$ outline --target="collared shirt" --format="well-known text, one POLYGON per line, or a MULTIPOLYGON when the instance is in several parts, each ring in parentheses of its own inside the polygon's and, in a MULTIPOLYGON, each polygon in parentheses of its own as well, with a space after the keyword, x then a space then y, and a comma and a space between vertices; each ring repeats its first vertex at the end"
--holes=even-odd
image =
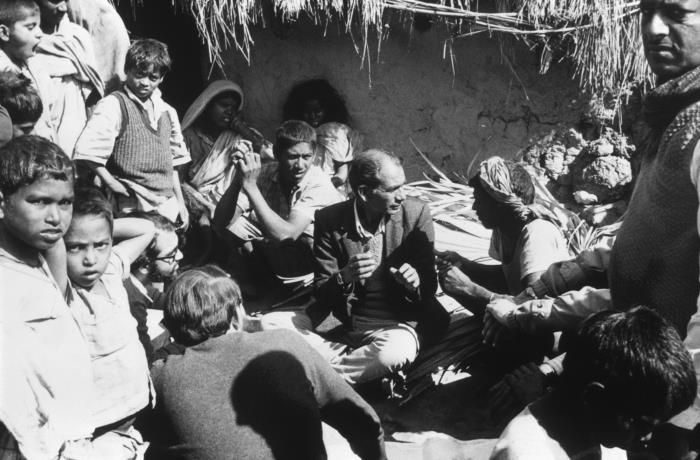
MULTIPOLYGON (((108 95, 99 101, 95 107, 94 111, 76 144, 74 154, 74 160, 87 160, 104 166, 111 155, 116 141, 121 131, 123 122, 121 107, 116 95, 108 95)), ((147 101, 140 100, 128 87, 124 86, 124 90, 128 97, 145 111, 149 123, 153 129, 158 130, 158 121, 163 113, 168 113, 171 122, 170 143, 174 167, 190 162, 190 156, 184 142, 177 113, 174 108, 161 99, 160 90, 156 89, 147 101)))
POLYGON ((381 234, 385 234, 386 224, 386 219, 382 218, 380 222, 376 233, 374 234, 366 229, 363 225, 359 217, 358 206, 358 202, 355 198, 353 208, 356 228, 358 235, 364 240, 372 238, 377 233, 381 234))
POLYGON ((0 419, 17 442, 22 453, 28 458, 55 458, 66 441, 91 437, 94 427, 90 414, 90 407, 93 401, 93 376, 88 349, 83 336, 43 258, 37 267, 29 266, 0 248, 0 367, 0 419))
MULTIPOLYGON (((313 223, 315 211, 342 200, 342 198, 331 182, 329 177, 317 166, 311 166, 298 185, 293 188, 288 196, 283 187, 279 178, 279 164, 274 161, 263 166, 257 183, 261 193, 272 210, 283 219, 287 220, 292 212, 301 213, 312 221, 303 233, 308 236, 313 237, 313 223)), ((252 210, 248 197, 245 193, 240 193, 237 205, 245 212, 252 210)), ((251 220, 259 223, 257 217, 251 212, 251 220)))
POLYGON ((121 256, 118 248, 113 248, 106 270, 98 282, 102 282, 107 295, 99 295, 76 286, 73 287, 70 307, 79 324, 88 345, 92 360, 96 395, 93 414, 97 426, 109 425, 134 414, 148 405, 154 394, 151 384, 147 360, 138 337, 136 320, 131 315, 127 293, 122 281, 130 275, 127 259, 121 256))

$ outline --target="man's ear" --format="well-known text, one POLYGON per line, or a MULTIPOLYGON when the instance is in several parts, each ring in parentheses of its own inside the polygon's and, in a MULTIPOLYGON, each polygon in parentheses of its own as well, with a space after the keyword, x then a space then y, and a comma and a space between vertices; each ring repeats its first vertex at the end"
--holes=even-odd
POLYGON ((365 185, 360 185, 357 189, 357 198, 364 202, 367 202, 369 195, 369 191, 367 186, 365 185))
POLYGON ((10 40, 10 27, 4 24, 0 24, 0 41, 7 42, 10 40))

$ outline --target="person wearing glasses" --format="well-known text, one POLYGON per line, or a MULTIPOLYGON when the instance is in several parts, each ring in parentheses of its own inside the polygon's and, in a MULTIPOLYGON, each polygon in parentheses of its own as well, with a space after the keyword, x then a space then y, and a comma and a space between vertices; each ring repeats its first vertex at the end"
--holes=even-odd
MULTIPOLYGON (((132 317, 136 318, 138 335, 149 363, 153 361, 154 346, 151 341, 163 333, 167 336, 166 330, 158 324, 163 315, 160 297, 165 289, 165 285, 177 275, 182 254, 179 249, 179 240, 175 224, 155 211, 131 213, 129 217, 135 217, 149 221, 155 226, 156 232, 152 242, 142 254, 131 264, 130 277, 123 282, 128 295, 132 317), (149 336, 149 323, 151 328, 149 336)), ((166 337, 156 343, 161 344, 166 337)))
POLYGON ((440 336, 448 325, 448 315, 435 299, 437 284, 433 252, 434 231, 431 214, 427 204, 406 196, 403 188, 406 179, 399 157, 386 151, 372 149, 359 154, 352 162, 348 178, 355 198, 324 208, 316 213, 314 239, 316 303, 304 312, 274 312, 263 316, 262 328, 293 327, 330 362, 331 366, 353 385, 378 380, 414 361, 421 345, 440 336), (314 328, 331 313, 343 324, 332 339, 316 333, 314 328))

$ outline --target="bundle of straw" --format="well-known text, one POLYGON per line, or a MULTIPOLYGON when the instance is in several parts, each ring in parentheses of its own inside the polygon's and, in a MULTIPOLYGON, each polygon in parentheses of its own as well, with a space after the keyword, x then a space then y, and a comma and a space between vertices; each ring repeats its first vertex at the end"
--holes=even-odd
MULTIPOLYGON (((446 44, 457 38, 483 32, 503 34, 527 40, 532 44, 542 44, 541 72, 546 71, 556 49, 573 62, 577 79, 583 89, 599 96, 614 96, 619 100, 632 85, 650 82, 652 77, 641 49, 639 9, 637 1, 603 0, 496 0, 498 12, 479 11, 479 3, 465 0, 422 1, 417 0, 271 0, 271 12, 291 22, 303 13, 317 24, 325 24, 336 19, 345 25, 346 32, 350 33, 357 24, 364 39, 363 58, 367 55, 369 34, 375 32, 380 41, 385 37, 384 24, 390 11, 412 15, 418 13, 431 15, 443 21, 453 33, 446 44)), ((200 34, 208 49, 211 61, 221 63, 221 53, 232 46, 249 60, 252 41, 250 26, 266 21, 262 0, 180 0, 181 4, 192 13, 200 34)))

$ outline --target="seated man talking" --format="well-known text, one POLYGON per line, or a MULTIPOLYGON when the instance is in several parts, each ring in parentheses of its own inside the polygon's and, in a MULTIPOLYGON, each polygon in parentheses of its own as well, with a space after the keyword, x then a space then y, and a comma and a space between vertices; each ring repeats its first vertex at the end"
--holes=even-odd
POLYGON ((444 331, 448 322, 447 314, 434 298, 437 285, 433 252, 434 229, 428 205, 406 197, 403 188, 405 177, 399 158, 390 153, 379 150, 369 150, 357 156, 351 164, 349 179, 355 198, 317 211, 314 234, 315 280, 316 304, 308 312, 274 312, 263 317, 263 328, 285 327, 297 329, 331 364, 348 382, 355 384, 378 379, 412 362, 417 355, 421 341, 430 340, 444 331), (313 317, 321 320, 331 312, 343 323, 341 330, 330 340, 315 333, 313 317))

